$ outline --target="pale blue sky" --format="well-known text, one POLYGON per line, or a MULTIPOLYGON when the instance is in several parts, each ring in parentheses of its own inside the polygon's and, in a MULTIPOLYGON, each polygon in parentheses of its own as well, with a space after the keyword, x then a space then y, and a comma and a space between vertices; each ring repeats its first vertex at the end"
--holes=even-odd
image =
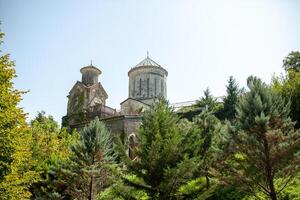
POLYGON ((279 74, 282 70, 282 60, 291 50, 300 50, 300 0, 209 0, 205 1, 197 0, 87 0, 51 0, 45 1, 35 0, 0 0, 0 10, 1 30, 6 33, 5 42, 1 48, 15 60, 18 77, 14 80, 16 88, 30 91, 24 98, 21 105, 32 117, 36 115, 37 111, 44 110, 55 117, 59 121, 66 112, 67 100, 66 96, 75 82, 81 79, 80 68, 89 64, 91 59, 103 72, 100 79, 109 96, 107 105, 119 109, 119 103, 128 97, 128 70, 144 58, 148 49, 151 58, 160 64, 169 71, 168 82, 168 97, 171 102, 178 102, 198 99, 205 87, 209 87, 215 96, 224 95, 226 81, 230 75, 236 77, 240 85, 244 86, 246 78, 252 74, 261 77, 264 81, 269 82, 273 73, 279 74))

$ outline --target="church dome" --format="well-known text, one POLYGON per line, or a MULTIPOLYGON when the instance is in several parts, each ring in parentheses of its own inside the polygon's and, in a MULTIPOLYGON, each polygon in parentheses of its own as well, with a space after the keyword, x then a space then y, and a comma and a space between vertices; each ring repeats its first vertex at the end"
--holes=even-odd
POLYGON ((147 56, 147 57, 135 66, 135 67, 146 66, 151 66, 160 67, 160 65, 147 56))
POLYGON ((140 62, 134 67, 129 70, 128 74, 130 77, 130 73, 137 70, 145 68, 156 68, 163 71, 167 76, 168 74, 168 73, 165 69, 160 66, 162 65, 160 65, 149 57, 149 55, 147 55, 147 57, 140 62))
POLYGON ((130 69, 128 73, 129 79, 129 93, 128 97, 135 99, 140 100, 148 104, 152 104, 153 100, 159 97, 163 97, 166 98, 167 94, 167 89, 166 80, 169 73, 163 67, 153 60, 148 56, 140 62, 134 67, 130 69))
POLYGON ((82 83, 83 83, 87 86, 88 86, 98 83, 98 76, 102 73, 101 70, 96 67, 92 65, 92 62, 91 64, 80 69, 80 71, 82 74, 82 83))
POLYGON ((80 69, 80 71, 82 74, 88 72, 86 71, 91 71, 95 73, 96 74, 100 75, 102 73, 101 70, 91 64, 89 65, 84 67, 80 69))

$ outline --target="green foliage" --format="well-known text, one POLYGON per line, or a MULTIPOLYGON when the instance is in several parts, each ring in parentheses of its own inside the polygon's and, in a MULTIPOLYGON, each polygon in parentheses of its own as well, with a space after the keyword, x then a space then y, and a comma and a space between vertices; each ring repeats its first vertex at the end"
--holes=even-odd
POLYGON ((186 184, 180 187, 178 193, 177 192, 178 197, 183 197, 178 199, 197 199, 202 200, 210 198, 210 197, 215 189, 216 189, 216 185, 215 180, 208 189, 207 187, 207 179, 204 177, 200 177, 186 183, 186 184))
POLYGON ((108 200, 112 199, 123 200, 129 199, 144 200, 150 200, 150 199, 146 192, 140 189, 137 189, 126 184, 125 181, 129 180, 132 182, 141 183, 139 184, 143 183, 141 179, 140 179, 134 175, 126 175, 121 173, 123 173, 121 169, 118 169, 117 175, 120 177, 114 177, 114 183, 108 188, 102 192, 98 195, 97 200, 108 200))
POLYGON ((220 122, 213 114, 213 113, 206 110, 204 111, 194 119, 194 123, 200 131, 198 134, 198 135, 203 141, 203 143, 199 146, 200 151, 198 153, 198 157, 199 155, 202 159, 203 158, 205 157, 207 152, 211 146, 212 138, 217 126, 220 122))
POLYGON ((137 136, 139 143, 135 151, 138 159, 134 161, 128 159, 125 153, 123 153, 123 160, 127 166, 128 172, 138 178, 134 180, 132 180, 125 178, 125 184, 136 189, 145 191, 151 199, 174 199, 180 187, 192 179, 193 173, 197 167, 196 158, 190 158, 187 154, 183 152, 184 148, 182 142, 182 136, 179 131, 177 124, 178 119, 172 110, 164 100, 160 100, 150 111, 145 112, 142 125, 137 136))
POLYGON ((283 66, 286 71, 292 71, 299 72, 300 66, 300 52, 298 51, 293 51, 289 53, 287 57, 283 60, 283 66))
POLYGON ((297 122, 296 125, 297 128, 300 128, 300 74, 300 52, 291 52, 284 60, 284 67, 286 71, 286 76, 274 77, 273 76, 272 82, 272 86, 275 91, 281 95, 287 100, 291 100, 291 111, 290 115, 292 119, 293 120, 297 122))
MULTIPOLYGON (((0 144, 0 182, 9 172, 9 165, 12 161, 12 155, 14 151, 14 143, 13 138, 18 135, 18 132, 20 132, 19 125, 24 126, 25 122, 25 116, 22 109, 18 108, 17 106, 21 99, 21 95, 24 92, 14 89, 12 80, 16 75, 14 67, 14 62, 10 60, 9 55, 7 54, 5 55, 1 55, 0 60, 0 133, 1 137, 0 144)), ((0 44, 2 43, 2 39, 4 35, 1 31, 0 33, 0 44)))
POLYGON ((220 115, 221 119, 233 120, 235 118, 236 112, 236 105, 238 101, 238 99, 241 94, 241 90, 236 82, 236 80, 231 76, 230 76, 228 81, 228 85, 225 87, 227 88, 226 90, 227 94, 223 100, 224 102, 224 106, 222 110, 220 111, 220 115))
POLYGON ((205 200, 241 200, 247 196, 247 193, 245 192, 237 186, 236 186, 221 185, 216 188, 215 189, 212 195, 208 198, 205 200))
POLYGON ((67 132, 65 128, 60 129, 57 123, 52 116, 46 116, 44 111, 38 113, 37 117, 31 121, 31 131, 33 139, 32 150, 33 157, 36 161, 35 170, 41 173, 41 180, 33 185, 32 192, 33 190, 33 197, 37 199, 53 199, 52 196, 57 193, 59 193, 55 180, 58 179, 57 174, 53 173, 53 168, 58 167, 64 163, 68 162, 71 152, 69 147, 75 143, 79 136, 75 131, 71 134, 67 132))
MULTIPOLYGON (((227 183, 231 183, 236 182, 254 195, 258 191, 274 200, 292 179, 299 170, 299 163, 300 133, 294 130, 294 124, 288 116, 290 104, 285 102, 283 98, 278 95, 259 79, 255 77, 249 77, 247 81, 250 91, 245 94, 240 100, 237 106, 237 127, 229 125, 221 130, 219 137, 215 140, 218 141, 218 147, 223 153, 219 154, 220 161, 215 165, 219 167, 219 172, 223 174, 227 183)), ((221 151, 216 151, 216 155, 221 151)))
MULTIPOLYGON (((31 195, 29 189, 34 182, 38 181, 39 177, 39 174, 33 170, 34 163, 31 152, 32 137, 25 121, 25 114, 21 108, 18 108, 18 105, 21 100, 21 96, 24 92, 14 89, 12 80, 16 75, 14 67, 14 62, 10 60, 9 55, 0 55, 0 195, 1 193, 0 199, 29 199, 31 195)), ((0 43, 2 43, 2 39, 4 35, 1 31, 0 34, 0 43)))
POLYGON ((185 119, 181 119, 178 123, 178 127, 180 132, 182 136, 182 142, 181 140, 182 146, 182 151, 191 157, 195 157, 200 155, 201 148, 204 139, 200 133, 201 131, 200 129, 195 123, 188 120, 184 118, 185 119), (190 145, 185 145, 188 144, 190 145))
POLYGON ((206 109, 210 111, 215 112, 219 111, 222 107, 212 95, 208 87, 204 92, 204 96, 199 99, 201 100, 197 100, 195 105, 194 106, 194 107, 199 108, 206 109))
POLYGON ((90 122, 90 124, 84 128, 80 135, 80 140, 74 145, 71 148, 73 154, 71 157, 71 161, 60 171, 62 178, 61 177, 62 184, 66 186, 66 191, 71 197, 79 199, 94 199, 98 193, 110 184, 110 173, 115 157, 112 150, 112 144, 111 135, 109 131, 105 128, 105 125, 96 118, 94 121, 90 122))
POLYGON ((195 104, 190 106, 183 107, 181 108, 176 112, 178 116, 182 119, 187 119, 191 121, 193 121, 193 119, 203 111, 206 110, 213 113, 215 116, 220 117, 218 116, 223 114, 219 112, 221 112, 223 108, 223 104, 219 102, 217 102, 217 99, 213 97, 208 88, 204 91, 204 96, 197 100, 195 104))
POLYGON ((44 130, 52 132, 57 132, 59 128, 59 126, 58 124, 51 115, 47 116, 46 115, 45 111, 40 111, 42 112, 38 112, 38 115, 34 118, 36 119, 31 120, 30 124, 33 128, 35 124, 41 125, 44 130))
MULTIPOLYGON (((220 122, 213 114, 213 113, 207 110, 205 110, 194 118, 193 122, 189 122, 188 120, 184 119, 179 122, 178 125, 183 136, 182 145, 184 152, 188 154, 191 158, 196 156, 198 164, 198 168, 195 174, 196 176, 205 177, 206 189, 209 189, 210 185, 210 179, 211 175, 209 169, 212 161, 211 156, 211 145, 213 136, 220 122)), ((200 193, 202 192, 197 192, 200 193)))
POLYGON ((286 200, 300 200, 300 174, 298 174, 298 175, 287 187, 282 193, 280 196, 281 198, 279 199, 286 200))

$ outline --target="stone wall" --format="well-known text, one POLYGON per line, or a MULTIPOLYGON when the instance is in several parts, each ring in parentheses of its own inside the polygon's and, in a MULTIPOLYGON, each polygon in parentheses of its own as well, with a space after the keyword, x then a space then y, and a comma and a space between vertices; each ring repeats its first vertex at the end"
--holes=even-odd
POLYGON ((114 137, 116 135, 122 135, 120 136, 124 139, 127 139, 129 135, 133 133, 136 134, 142 122, 142 116, 140 115, 123 115, 119 116, 108 118, 102 120, 106 125, 106 127, 110 130, 114 137))
MULTIPOLYGON (((123 140, 128 140, 128 136, 131 134, 137 134, 139 128, 142 123, 142 116, 140 115, 119 115, 121 116, 107 117, 109 118, 100 119, 100 121, 104 122, 109 131, 111 132, 113 137, 120 135, 123 140)), ((92 119, 93 118, 86 120, 84 120, 68 127, 71 129, 77 129, 77 131, 81 131, 92 119)))
POLYGON ((158 97, 162 97, 166 98, 167 96, 167 89, 166 85, 167 77, 167 71, 160 67, 147 66, 143 66, 133 70, 129 73, 129 98, 132 98, 140 100, 153 98, 158 97))
MULTIPOLYGON (((128 98, 128 99, 122 102, 121 105, 121 111, 120 113, 124 115, 133 114, 140 114, 146 110, 148 110, 150 108, 150 104, 146 104, 143 102, 130 98, 128 98)), ((152 99, 151 100, 152 102, 152 99)))

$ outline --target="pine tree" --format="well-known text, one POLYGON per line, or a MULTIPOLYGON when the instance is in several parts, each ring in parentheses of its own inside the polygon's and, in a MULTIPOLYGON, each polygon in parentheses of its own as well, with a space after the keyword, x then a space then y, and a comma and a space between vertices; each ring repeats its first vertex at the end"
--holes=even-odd
POLYGON ((71 158, 71 162, 62 170, 62 178, 63 184, 67 187, 66 190, 71 197, 76 198, 82 200, 91 200, 95 198, 98 193, 104 189, 108 185, 109 181, 109 169, 112 164, 114 159, 114 155, 112 149, 112 141, 110 132, 106 129, 105 125, 97 118, 84 128, 80 134, 80 140, 73 146, 71 148, 73 155, 71 158))
POLYGON ((222 119, 225 119, 232 120, 235 118, 236 110, 236 105, 238 101, 239 95, 241 94, 241 90, 239 88, 238 84, 237 84, 235 79, 231 76, 230 76, 228 81, 228 85, 225 87, 227 88, 226 90, 227 94, 225 98, 224 99, 224 106, 222 110, 221 111, 222 119))
POLYGON ((166 101, 161 100, 149 111, 145 112, 140 130, 137 136, 138 145, 135 150, 136 159, 132 161, 123 155, 129 174, 133 175, 136 178, 132 179, 124 178, 126 184, 135 188, 146 192, 151 199, 161 199, 165 200, 170 199, 175 199, 178 191, 180 187, 188 182, 192 177, 197 165, 194 158, 189 158, 188 155, 183 153, 184 148, 182 145, 182 136, 179 131, 177 124, 178 119, 166 101))
POLYGON ((200 99, 196 101, 195 107, 199 107, 205 109, 207 109, 211 111, 215 111, 217 105, 217 101, 216 100, 212 95, 208 87, 205 91, 204 89, 204 96, 200 98, 200 99))
POLYGON ((249 91, 241 98, 237 106, 237 124, 235 127, 229 124, 225 127, 223 127, 218 139, 218 149, 222 151, 217 151, 215 155, 219 155, 220 158, 216 164, 219 168, 219 172, 227 175, 223 180, 227 182, 231 182, 235 181, 253 194, 260 191, 272 200, 278 199, 278 195, 288 184, 300 170, 300 159, 299 155, 300 141, 300 132, 294 130, 294 124, 289 117, 289 110, 290 104, 285 102, 282 97, 274 93, 272 89, 256 77, 248 77, 248 83, 249 91))
POLYGON ((194 119, 194 122, 198 130, 199 130, 198 135, 199 139, 195 139, 191 144, 195 143, 196 141, 200 142, 201 140, 202 144, 195 148, 200 150, 199 151, 197 155, 202 163, 199 170, 200 171, 200 175, 205 176, 206 182, 206 189, 209 189, 210 185, 210 174, 209 169, 211 165, 211 153, 212 139, 215 133, 217 127, 220 122, 219 122, 218 118, 214 116, 212 112, 205 110, 199 115, 194 119))
MULTIPOLYGON (((15 89, 12 80, 17 75, 14 68, 14 62, 10 60, 9 55, 0 55, 0 195, 0 199, 29 199, 31 195, 29 189, 31 185, 39 179, 39 175, 33 169, 34 164, 31 151, 32 137, 25 120, 25 114, 22 109, 17 106, 21 100, 21 96, 24 92, 15 89)), ((0 34, 0 43, 2 43, 2 39, 4 35, 1 31, 0 34)))

